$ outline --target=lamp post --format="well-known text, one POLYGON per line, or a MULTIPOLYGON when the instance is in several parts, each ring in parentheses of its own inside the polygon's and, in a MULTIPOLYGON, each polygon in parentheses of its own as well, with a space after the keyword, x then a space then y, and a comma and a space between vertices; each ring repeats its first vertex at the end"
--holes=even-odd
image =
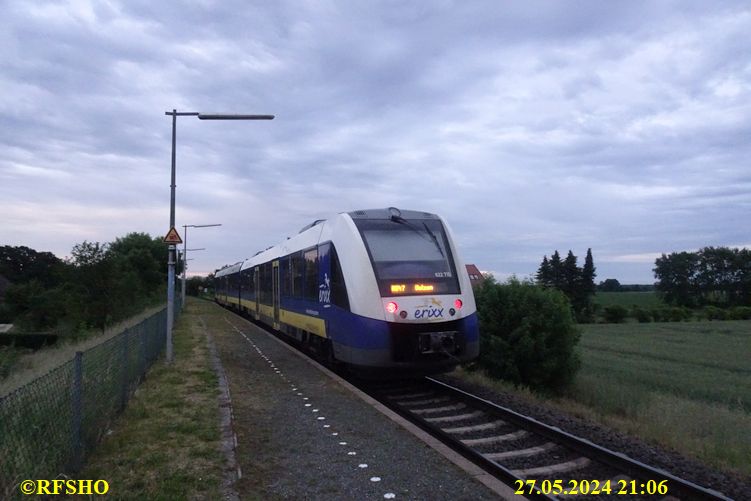
POLYGON ((182 289, 181 304, 183 309, 185 307, 186 295, 186 281, 187 277, 186 272, 187 267, 185 261, 187 261, 187 252, 191 250, 206 250, 204 249, 187 249, 187 227, 197 228, 214 227, 221 226, 221 223, 217 223, 215 224, 193 225, 183 225, 184 231, 184 237, 183 242, 184 246, 183 251, 183 257, 184 261, 183 268, 182 285, 182 289))
POLYGON ((181 283, 182 281, 182 292, 181 305, 183 309, 185 307, 186 295, 186 286, 187 278, 186 274, 187 266, 187 261, 194 259, 186 257, 188 252, 206 250, 206 248, 198 248, 190 249, 184 248, 183 251, 178 251, 179 255, 178 264, 179 265, 181 261, 183 269, 181 283))
MULTIPOLYGON (((174 108, 171 112, 165 112, 165 115, 172 116, 172 141, 171 164, 171 186, 170 209, 170 231, 175 225, 176 149, 176 120, 178 116, 195 116, 202 120, 274 120, 274 115, 223 114, 214 113, 210 114, 195 112, 179 112, 174 108)), ((166 337, 166 361, 169 365, 173 359, 173 353, 172 332, 174 320, 174 301, 176 246, 171 243, 168 248, 168 269, 167 292, 167 314, 166 337)))

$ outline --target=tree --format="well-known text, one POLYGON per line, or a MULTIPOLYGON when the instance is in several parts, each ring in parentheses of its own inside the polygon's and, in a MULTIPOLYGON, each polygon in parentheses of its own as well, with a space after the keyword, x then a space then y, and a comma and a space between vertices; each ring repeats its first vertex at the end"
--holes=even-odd
POLYGON ((560 256, 557 250, 556 250, 551 257, 550 262, 550 267, 551 271, 550 276, 550 286, 555 288, 562 289, 563 264, 562 264, 560 256))
POLYGON ((578 321, 583 322, 590 321, 593 314, 593 298, 595 291, 594 279, 596 275, 591 251, 589 247, 584 267, 580 268, 577 264, 577 258, 570 249, 565 260, 561 261, 560 256, 557 250, 552 254, 550 261, 545 255, 536 275, 538 285, 555 288, 563 292, 570 301, 575 315, 578 321))
POLYGON ((581 270, 580 284, 578 292, 578 300, 579 308, 577 311, 577 319, 580 321, 591 321, 594 315, 594 306, 593 299, 596 292, 595 280, 596 274, 596 269, 594 265, 591 249, 588 247, 584 265, 581 270))
POLYGON ((545 255, 536 275, 536 280, 538 284, 544 286, 548 287, 552 286, 552 267, 548 260, 547 256, 545 255))
POLYGON ((153 238, 145 233, 130 233, 123 237, 118 238, 108 247, 108 252, 115 261, 119 270, 123 274, 133 274, 132 280, 137 294, 146 295, 151 295, 160 290, 166 282, 167 274, 167 248, 159 238, 153 238))
POLYGON ((108 244, 85 241, 74 246, 71 252, 72 275, 71 292, 68 305, 72 322, 76 325, 84 324, 102 329, 114 319, 114 300, 116 296, 113 260, 107 255, 108 244))
POLYGON ((594 265, 591 248, 588 248, 585 260, 585 263, 582 269, 582 286, 587 294, 592 295, 596 292, 595 280, 596 276, 596 269, 594 265))
POLYGON ((63 281, 65 272, 65 263, 50 252, 38 252, 33 249, 23 246, 0 246, 0 275, 4 276, 12 283, 19 284, 35 280, 46 287, 57 285, 63 281))
POLYGON ((609 278, 599 283, 597 287, 598 290, 604 292, 617 292, 621 291, 621 284, 617 279, 609 278))
POLYGON ((751 304, 751 251, 745 249, 733 249, 725 247, 705 247, 696 252, 680 252, 662 256, 655 261, 654 273, 658 281, 656 288, 666 302, 679 306, 693 307, 702 305, 729 306, 741 306, 751 304))
POLYGON ((654 272, 659 281, 656 287, 663 297, 664 301, 670 304, 689 306, 695 306, 697 289, 696 272, 698 259, 695 253, 681 252, 662 256, 656 259, 654 272))
POLYGON ((211 289, 213 286, 213 273, 206 277, 197 276, 189 277, 186 286, 186 294, 195 296, 199 296, 203 293, 205 288, 211 289))
POLYGON ((579 288, 581 271, 577 264, 577 258, 570 249, 567 256, 563 262, 562 267, 562 273, 560 286, 558 288, 564 292, 574 304, 576 311, 576 305, 577 291, 579 288))
POLYGON ((24 329, 38 331, 57 327, 74 334, 87 327, 102 328, 161 299, 166 277, 167 250, 160 239, 153 239, 145 233, 131 233, 110 244, 85 241, 74 246, 69 260, 64 262, 48 253, 40 253, 25 247, 0 247, 0 268, 18 282, 8 288, 0 316, 21 324, 24 329), (53 281, 48 275, 56 276, 53 281))

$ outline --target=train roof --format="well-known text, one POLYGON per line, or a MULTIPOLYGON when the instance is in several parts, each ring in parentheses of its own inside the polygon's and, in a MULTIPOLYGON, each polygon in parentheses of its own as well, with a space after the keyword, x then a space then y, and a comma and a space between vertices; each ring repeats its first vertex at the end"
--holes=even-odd
POLYGON ((229 274, 235 273, 239 271, 243 263, 241 260, 240 262, 230 265, 226 266, 217 272, 215 275, 216 278, 229 274))
POLYGON ((347 215, 354 220, 361 219, 388 219, 395 217, 414 220, 418 219, 440 219, 438 215, 429 212, 401 209, 394 207, 386 208, 364 209, 340 213, 329 219, 318 219, 303 227, 297 234, 278 244, 258 252, 251 257, 234 265, 228 266, 217 272, 216 277, 232 274, 256 265, 287 254, 292 251, 307 248, 317 244, 326 227, 342 216, 347 215))
POLYGON ((389 219, 392 217, 400 217, 406 219, 439 219, 438 215, 427 212, 403 209, 399 209, 395 207, 390 207, 386 208, 358 210, 346 213, 354 219, 389 219))

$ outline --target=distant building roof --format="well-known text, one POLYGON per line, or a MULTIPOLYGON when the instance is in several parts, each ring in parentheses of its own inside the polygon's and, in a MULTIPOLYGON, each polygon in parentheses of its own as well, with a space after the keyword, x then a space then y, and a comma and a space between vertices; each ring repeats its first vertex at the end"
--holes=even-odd
POLYGON ((479 269, 473 264, 467 264, 466 267, 470 280, 472 286, 474 287, 482 283, 485 279, 479 269))

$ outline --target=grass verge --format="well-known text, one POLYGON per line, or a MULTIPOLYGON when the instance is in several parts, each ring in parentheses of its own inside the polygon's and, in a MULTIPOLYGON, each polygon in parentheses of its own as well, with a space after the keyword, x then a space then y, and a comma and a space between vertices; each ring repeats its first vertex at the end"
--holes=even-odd
POLYGON ((198 320, 212 305, 189 299, 185 310, 176 324, 174 332, 174 363, 167 367, 162 359, 155 364, 123 414, 114 424, 112 431, 103 441, 90 458, 78 478, 106 480, 111 487, 107 499, 148 499, 152 500, 221 499, 222 468, 224 459, 220 449, 220 437, 217 402, 218 394, 218 381, 212 369, 204 332, 198 320))

